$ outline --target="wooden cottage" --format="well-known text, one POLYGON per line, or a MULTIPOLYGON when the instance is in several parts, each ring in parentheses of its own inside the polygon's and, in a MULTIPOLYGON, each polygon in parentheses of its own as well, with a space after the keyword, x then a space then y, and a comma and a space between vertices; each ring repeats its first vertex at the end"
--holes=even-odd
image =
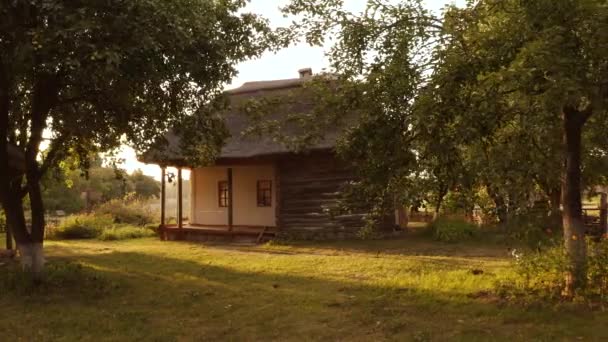
MULTIPOLYGON (((304 151, 296 153, 269 137, 248 136, 241 134, 251 125, 247 116, 232 108, 225 117, 225 124, 231 134, 214 165, 206 167, 191 167, 178 158, 161 162, 149 155, 141 161, 160 164, 163 173, 161 206, 162 213, 160 232, 163 239, 207 239, 212 236, 249 236, 261 241, 279 234, 295 238, 331 239, 352 236, 363 226, 364 213, 354 214, 341 214, 335 211, 344 184, 354 179, 348 165, 337 158, 333 150, 341 130, 330 131, 318 143, 304 151), (165 190, 165 170, 166 166, 177 167, 178 195, 178 224, 166 225, 164 216, 165 190), (181 208, 181 168, 190 168, 190 208, 181 208), (183 220, 183 210, 188 210, 188 223, 183 220)), ((299 89, 312 75, 310 69, 302 69, 299 78, 245 83, 242 87, 227 92, 232 104, 258 97, 281 96, 299 89)), ((179 156, 179 139, 171 137, 166 149, 179 156)), ((274 113, 271 117, 284 116, 289 113, 274 113)))

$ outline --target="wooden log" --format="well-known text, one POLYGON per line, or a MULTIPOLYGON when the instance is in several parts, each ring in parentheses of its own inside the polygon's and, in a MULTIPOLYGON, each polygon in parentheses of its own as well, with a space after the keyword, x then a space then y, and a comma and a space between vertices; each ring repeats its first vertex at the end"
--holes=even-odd
POLYGON ((279 219, 282 229, 291 231, 308 232, 325 231, 331 233, 357 230, 364 225, 363 215, 345 215, 333 216, 339 204, 345 184, 353 179, 352 170, 344 163, 338 160, 331 154, 324 155, 292 157, 279 163, 281 178, 280 184, 281 208, 279 214, 279 219))
POLYGON ((324 205, 336 205, 336 200, 328 199, 304 199, 304 200, 295 198, 297 199, 285 199, 283 202, 285 206, 291 208, 309 206, 313 206, 320 207, 324 205))

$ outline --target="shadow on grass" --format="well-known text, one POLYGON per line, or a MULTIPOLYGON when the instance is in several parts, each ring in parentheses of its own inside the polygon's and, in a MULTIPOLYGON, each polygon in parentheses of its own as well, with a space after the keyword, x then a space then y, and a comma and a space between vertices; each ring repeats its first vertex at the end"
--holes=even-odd
MULTIPOLYGON (((100 338, 112 340, 225 340, 381 340, 476 339, 573 338, 590 331, 595 325, 604 326, 599 316, 588 312, 558 313, 548 309, 528 309, 501 305, 449 291, 431 291, 418 288, 399 288, 371 281, 365 282, 356 279, 338 280, 311 265, 309 275, 283 273, 276 269, 253 268, 247 271, 224 265, 214 265, 212 257, 202 256, 195 261, 145 253, 108 250, 99 254, 86 254, 65 246, 52 246, 53 251, 66 256, 50 258, 50 265, 77 264, 82 271, 68 281, 30 296, 26 302, 28 309, 23 311, 23 297, 8 293, 0 294, 0 304, 7 315, 0 322, 0 331, 27 340, 35 340, 39 331, 29 330, 28 326, 35 325, 49 339, 89 339, 100 338), (94 289, 96 281, 104 285, 94 289)), ((596 337, 608 337, 606 328, 592 330, 596 337)), ((354 250, 368 252, 357 245, 354 250)))
MULTIPOLYGON (((575 337, 591 327, 597 317, 590 313, 561 313, 558 320, 554 311, 542 309, 534 310, 499 305, 469 298, 461 293, 432 291, 415 288, 400 288, 356 280, 335 280, 311 267, 310 276, 296 275, 261 269, 246 271, 210 264, 214 260, 202 259, 196 261, 134 252, 110 252, 99 254, 82 254, 71 252, 68 247, 52 246, 67 257, 50 258, 51 264, 76 263, 82 265, 82 282, 59 283, 60 288, 52 288, 29 297, 27 313, 17 308, 22 303, 17 296, 0 296, 0 301, 8 315, 0 324, 0 330, 9 332, 11 336, 34 338, 22 323, 26 314, 28 324, 40 319, 39 326, 50 338, 103 337, 110 339, 150 339, 154 340, 193 339, 243 339, 247 340, 324 339, 356 340, 383 339, 483 339, 537 337, 575 337), (82 287, 92 287, 96 279, 114 287, 100 286, 99 290, 80 291, 82 287), (95 329, 78 329, 92 323, 95 329)), ((607 337, 605 330, 595 332, 607 337)))
POLYGON ((419 231, 404 233, 397 237, 372 240, 360 240, 318 241, 278 241, 266 246, 236 246, 228 244, 210 244, 208 247, 253 252, 294 255, 301 254, 326 255, 338 255, 346 253, 362 253, 379 256, 386 255, 414 256, 479 258, 509 258, 511 249, 515 246, 522 248, 511 242, 505 242, 502 236, 492 233, 479 234, 474 238, 456 243, 447 243, 434 240, 424 231, 419 231))

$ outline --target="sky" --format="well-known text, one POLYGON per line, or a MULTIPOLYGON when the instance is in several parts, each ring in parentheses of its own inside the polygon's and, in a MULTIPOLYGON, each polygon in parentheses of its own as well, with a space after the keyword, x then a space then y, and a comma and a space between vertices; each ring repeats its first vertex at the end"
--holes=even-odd
MULTIPOLYGON (((237 65, 238 75, 230 84, 226 85, 226 89, 235 88, 246 82, 264 80, 292 78, 298 77, 298 70, 304 68, 312 68, 313 73, 317 73, 328 67, 329 63, 324 54, 325 47, 312 47, 304 43, 300 43, 277 52, 267 52, 258 59, 245 62, 237 65)), ((245 10, 261 15, 269 19, 272 26, 277 27, 289 25, 292 19, 284 17, 278 9, 289 2, 289 0, 252 0, 245 10)), ((135 151, 125 145, 119 156, 125 160, 123 166, 129 173, 139 168, 146 174, 160 179, 160 168, 155 165, 141 163, 137 161, 135 151)), ((426 0, 425 5, 430 9, 438 12, 447 4, 463 5, 466 0, 426 0)), ((346 7, 354 13, 363 9, 367 0, 344 0, 346 7)), ((189 178, 186 172, 185 177, 189 178)))

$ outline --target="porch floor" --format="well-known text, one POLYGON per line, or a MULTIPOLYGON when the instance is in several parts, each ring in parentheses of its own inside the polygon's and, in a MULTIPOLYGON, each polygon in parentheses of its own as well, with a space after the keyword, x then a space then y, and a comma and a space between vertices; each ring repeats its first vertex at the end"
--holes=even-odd
POLYGON ((257 242, 265 242, 275 237, 277 231, 277 227, 263 227, 241 226, 233 226, 231 230, 226 226, 201 225, 188 223, 184 223, 180 229, 177 224, 164 225, 159 228, 159 232, 161 240, 209 240, 209 238, 217 237, 238 238, 236 237, 253 239, 257 242))

